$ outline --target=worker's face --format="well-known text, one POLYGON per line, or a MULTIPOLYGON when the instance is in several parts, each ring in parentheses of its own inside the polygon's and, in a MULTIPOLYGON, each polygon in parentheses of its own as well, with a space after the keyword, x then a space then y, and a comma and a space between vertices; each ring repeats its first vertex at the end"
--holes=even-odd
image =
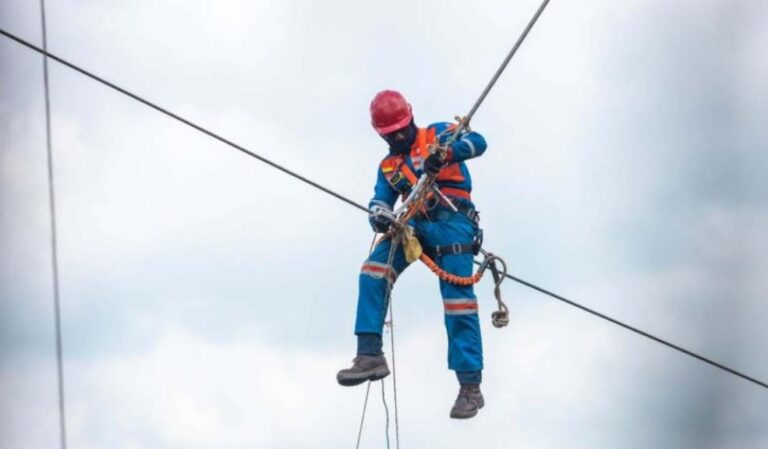
POLYGON ((382 136, 389 145, 390 146, 390 150, 396 153, 403 153, 409 150, 416 136, 416 127, 412 121, 410 124, 405 127, 382 136))

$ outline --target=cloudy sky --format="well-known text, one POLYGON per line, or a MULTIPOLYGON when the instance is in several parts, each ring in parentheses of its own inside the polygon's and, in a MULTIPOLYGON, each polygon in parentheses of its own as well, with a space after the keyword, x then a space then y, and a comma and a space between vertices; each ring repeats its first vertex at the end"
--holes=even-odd
MULTIPOLYGON (((336 448, 354 446, 365 390, 337 387, 334 373, 354 357, 353 325, 359 267, 372 237, 364 214, 56 63, 51 63, 52 132, 57 202, 68 441, 71 448, 336 448)), ((488 249, 506 257, 511 273, 765 381, 768 377, 768 126, 768 3, 758 0, 643 0, 570 2, 554 0, 472 122, 491 145, 484 156, 470 163, 488 249)), ((380 6, 357 2, 47 0, 49 50, 364 204, 370 198, 377 164, 387 148, 369 126, 368 101, 382 88, 396 88, 408 95, 420 125, 466 113, 535 10, 539 1, 392 1, 380 6)), ((476 419, 460 423, 447 418, 457 387, 445 359, 446 342, 436 278, 419 265, 400 278, 394 294, 401 447, 564 448, 768 448, 768 391, 509 281, 503 289, 513 320, 503 331, 491 327, 492 287, 487 280, 478 285, 486 356, 484 389, 487 405, 476 419)), ((34 449, 59 447, 41 56, 0 36, 0 447, 34 449)), ((0 28, 40 45, 40 12, 36 1, 1 0, 0 28)), ((375 383, 361 446, 385 448, 385 415, 375 383)))

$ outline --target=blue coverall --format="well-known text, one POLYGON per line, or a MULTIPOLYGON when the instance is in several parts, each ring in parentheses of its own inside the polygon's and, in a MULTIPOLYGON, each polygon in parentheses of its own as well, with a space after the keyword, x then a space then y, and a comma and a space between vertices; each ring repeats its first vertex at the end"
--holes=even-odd
MULTIPOLYGON (((412 222, 416 235, 424 248, 457 244, 472 244, 478 230, 476 222, 469 218, 474 210, 474 206, 469 197, 471 190, 471 178, 464 161, 482 155, 486 148, 484 137, 475 132, 465 132, 452 144, 447 166, 441 170, 436 184, 461 211, 455 212, 441 204, 431 211, 429 217, 418 215, 412 222), (467 193, 456 197, 451 193, 467 193), (451 172, 450 176, 442 175, 451 172)), ((483 366, 482 344, 476 297, 471 286, 456 285, 440 280, 440 290, 444 306, 444 321, 449 343, 448 350, 448 368, 456 371, 461 383, 479 383, 483 366)), ((357 336, 374 334, 381 335, 388 306, 386 302, 387 282, 385 276, 392 276, 392 281, 408 267, 401 244, 397 248, 391 270, 387 270, 387 262, 392 242, 388 239, 379 243, 363 265, 359 278, 359 292, 355 330, 357 336)), ((382 171, 389 154, 379 167, 374 196, 368 207, 376 205, 392 209, 399 195, 410 191, 410 185, 401 177, 382 171), (397 179, 398 183, 392 184, 392 179, 397 179)), ((473 271, 473 253, 449 254, 434 257, 436 264, 448 272, 460 276, 471 276, 473 271)), ((417 177, 424 173, 416 149, 403 156, 404 162, 417 177)), ((441 143, 447 138, 449 123, 435 123, 426 129, 434 129, 441 143)))

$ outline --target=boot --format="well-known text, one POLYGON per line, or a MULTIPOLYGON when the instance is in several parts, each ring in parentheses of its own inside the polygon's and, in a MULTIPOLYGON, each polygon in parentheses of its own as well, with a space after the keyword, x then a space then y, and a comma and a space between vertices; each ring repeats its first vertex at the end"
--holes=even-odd
POLYGON ((474 417, 478 412, 478 410, 484 406, 484 399, 480 390, 479 384, 465 384, 460 386, 460 390, 457 398, 450 413, 450 417, 456 419, 465 419, 474 417))
POLYGON ((382 355, 369 355, 361 354, 353 359, 353 367, 340 370, 337 375, 337 380, 340 385, 347 386, 352 386, 360 384, 370 380, 378 380, 384 378, 390 374, 385 357, 382 355))

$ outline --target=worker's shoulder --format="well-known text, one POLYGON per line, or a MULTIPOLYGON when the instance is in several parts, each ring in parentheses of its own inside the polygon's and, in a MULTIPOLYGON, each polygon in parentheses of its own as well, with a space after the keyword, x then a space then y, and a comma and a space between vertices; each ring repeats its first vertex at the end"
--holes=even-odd
POLYGON ((454 123, 446 122, 436 122, 431 124, 426 128, 429 129, 434 129, 437 134, 438 134, 445 131, 449 129, 455 128, 455 124, 454 123))
POLYGON ((379 170, 385 173, 394 169, 396 169, 402 159, 402 156, 395 155, 391 154, 387 154, 387 155, 383 157, 379 164, 379 170))

